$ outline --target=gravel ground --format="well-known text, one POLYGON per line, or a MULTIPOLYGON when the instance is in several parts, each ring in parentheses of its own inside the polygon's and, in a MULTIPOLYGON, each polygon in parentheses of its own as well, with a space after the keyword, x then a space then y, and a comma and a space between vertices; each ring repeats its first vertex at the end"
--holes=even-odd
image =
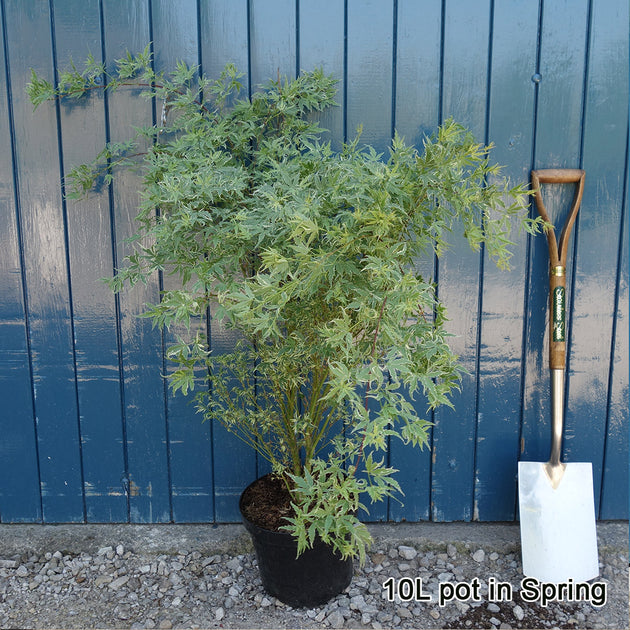
POLYGON ((518 525, 511 524, 391 524, 370 526, 375 542, 364 567, 355 567, 355 577, 347 590, 327 604, 315 609, 291 609, 263 592, 249 538, 241 526, 181 525, 148 526, 134 525, 73 525, 67 526, 0 525, 0 628, 358 628, 605 628, 628 629, 628 523, 609 522, 598 525, 601 574, 585 591, 590 600, 570 601, 570 594, 544 606, 535 589, 526 589, 521 572, 518 525), (460 596, 440 606, 440 592, 445 599, 451 594, 460 596), (605 588, 607 601, 599 605, 605 588))

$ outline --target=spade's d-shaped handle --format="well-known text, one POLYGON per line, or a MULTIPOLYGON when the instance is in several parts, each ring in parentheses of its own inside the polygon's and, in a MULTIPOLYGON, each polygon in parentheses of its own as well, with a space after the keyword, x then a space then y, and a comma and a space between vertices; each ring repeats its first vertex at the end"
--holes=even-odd
POLYGON ((540 189, 540 184, 564 184, 577 183, 576 189, 573 201, 558 242, 553 228, 549 229, 547 233, 550 261, 549 281, 550 289, 550 323, 551 327, 550 346, 550 366, 552 370, 565 368, 566 343, 565 342, 566 262, 569 238, 578 213, 583 193, 585 172, 579 169, 545 169, 531 171, 532 186, 534 190, 537 209, 540 215, 547 223, 551 223, 544 205, 540 189))

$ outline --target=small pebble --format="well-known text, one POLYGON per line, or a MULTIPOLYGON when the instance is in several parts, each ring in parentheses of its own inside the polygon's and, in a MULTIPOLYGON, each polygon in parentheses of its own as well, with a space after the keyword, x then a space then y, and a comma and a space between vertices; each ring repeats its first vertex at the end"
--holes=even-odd
POLYGON ((343 628, 345 621, 344 617, 339 610, 334 610, 325 618, 325 622, 329 627, 337 629, 343 628))
POLYGON ((17 560, 4 559, 0 559, 0 568, 7 569, 11 569, 15 568, 19 565, 18 564, 17 560))
POLYGON ((408 560, 413 560, 418 554, 417 550, 412 547, 402 545, 398 547, 398 553, 403 559, 408 560))
POLYGON ((129 581, 129 577, 127 576, 122 576, 113 581, 108 584, 108 588, 112 589, 113 590, 117 590, 123 586, 129 581))

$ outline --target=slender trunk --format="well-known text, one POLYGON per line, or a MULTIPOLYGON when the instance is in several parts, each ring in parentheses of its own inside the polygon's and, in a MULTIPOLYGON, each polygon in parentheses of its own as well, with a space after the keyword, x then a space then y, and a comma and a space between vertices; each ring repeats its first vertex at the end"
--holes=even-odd
POLYGON ((313 380, 310 392, 310 396, 308 408, 309 422, 311 429, 305 437, 305 468, 310 471, 310 464, 314 456, 319 443, 325 433, 324 429, 319 427, 323 420, 324 405, 321 400, 322 396, 322 391, 325 385, 328 374, 328 370, 326 366, 322 364, 321 368, 313 373, 313 380))
POLYGON ((302 464, 300 454, 300 447, 299 442, 294 430, 292 421, 296 414, 297 402, 297 393, 290 389, 284 396, 279 387, 274 387, 276 400, 280 401, 280 411, 283 428, 284 438, 289 449, 292 469, 295 475, 301 475, 302 471, 302 464))

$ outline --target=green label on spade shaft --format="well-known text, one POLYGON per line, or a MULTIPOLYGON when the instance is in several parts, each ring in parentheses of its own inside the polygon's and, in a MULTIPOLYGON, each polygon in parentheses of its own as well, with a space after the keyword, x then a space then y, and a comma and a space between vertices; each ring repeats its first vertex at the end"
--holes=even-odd
POLYGON ((553 290, 552 303, 552 328, 553 326, 552 338, 554 342, 565 342, 565 288, 562 286, 558 286, 553 290))

